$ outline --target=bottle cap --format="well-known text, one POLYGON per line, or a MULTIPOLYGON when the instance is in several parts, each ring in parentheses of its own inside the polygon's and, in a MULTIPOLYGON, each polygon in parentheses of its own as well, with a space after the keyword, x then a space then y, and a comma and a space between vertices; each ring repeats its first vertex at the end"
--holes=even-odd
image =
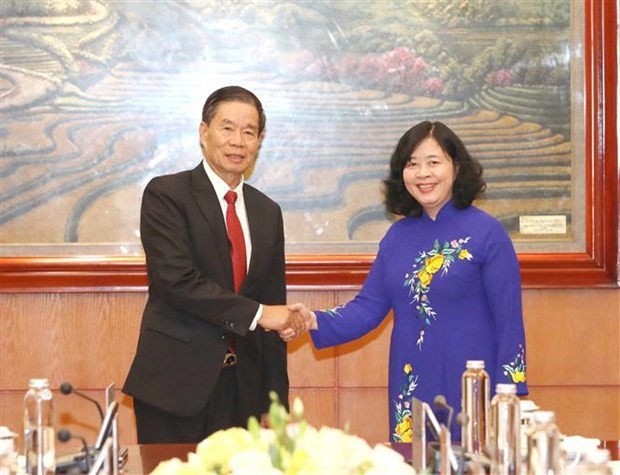
POLYGON ((496 385, 496 393, 498 394, 513 395, 517 393, 516 385, 514 384, 501 384, 501 383, 496 385))
POLYGON ((469 369, 483 369, 485 368, 485 364, 484 360, 467 360, 466 364, 466 368, 469 369))
POLYGON ((29 380, 29 388, 36 389, 49 388, 49 380, 45 378, 34 378, 29 380))
POLYGON ((541 423, 554 422, 555 420, 555 413, 552 411, 542 410, 538 410, 540 411, 534 411, 532 414, 533 421, 536 423, 541 423))

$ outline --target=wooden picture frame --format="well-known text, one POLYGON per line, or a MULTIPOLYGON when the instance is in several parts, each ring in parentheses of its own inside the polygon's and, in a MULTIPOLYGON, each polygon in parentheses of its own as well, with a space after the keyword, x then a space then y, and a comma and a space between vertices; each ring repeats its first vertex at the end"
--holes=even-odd
MULTIPOLYGON (((585 71, 584 77, 585 175, 585 248, 584 252, 519 253, 524 287, 618 287, 618 211, 619 187, 617 127, 618 62, 617 41, 617 2, 586 0, 584 6, 585 37, 583 48, 585 71)), ((146 288, 147 282, 144 257, 74 255, 70 256, 20 256, 0 257, 0 292, 49 291, 128 291, 146 288)), ((362 283, 374 258, 371 254, 295 254, 287 256, 287 279, 290 288, 318 287, 322 288, 358 286, 362 283)))

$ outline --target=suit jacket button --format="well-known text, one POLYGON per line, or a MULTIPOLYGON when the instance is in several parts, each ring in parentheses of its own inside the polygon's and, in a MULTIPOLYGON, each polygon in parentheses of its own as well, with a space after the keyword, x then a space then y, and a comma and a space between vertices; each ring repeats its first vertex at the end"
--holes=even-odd
POLYGON ((224 333, 221 335, 221 339, 223 340, 227 340, 228 337, 226 333, 224 333))

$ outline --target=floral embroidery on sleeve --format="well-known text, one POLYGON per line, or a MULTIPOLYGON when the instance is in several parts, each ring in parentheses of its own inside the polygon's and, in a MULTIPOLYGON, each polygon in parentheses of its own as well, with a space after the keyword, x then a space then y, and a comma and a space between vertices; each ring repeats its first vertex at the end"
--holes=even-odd
POLYGON ((440 245, 438 240, 435 240, 433 250, 420 252, 420 256, 415 259, 411 272, 405 275, 404 286, 408 288, 412 301, 416 306, 417 316, 423 322, 416 343, 420 351, 424 340, 424 326, 430 326, 432 321, 436 319, 437 315, 432 306, 428 295, 433 278, 441 270, 440 276, 447 274, 452 263, 456 260, 472 260, 473 256, 465 246, 472 237, 468 237, 447 242, 440 245))
POLYGON ((394 442, 411 442, 413 434, 413 425, 411 407, 411 396, 417 386, 418 376, 413 373, 413 368, 411 364, 407 363, 403 368, 405 379, 405 383, 401 385, 401 389, 397 401, 394 401, 395 413, 395 426, 392 438, 394 442))
POLYGON ((333 318, 338 317, 342 318, 342 316, 339 310, 345 307, 344 303, 340 305, 336 306, 331 309, 324 310, 327 315, 333 318))
POLYGON ((526 381, 525 351, 523 345, 519 345, 519 351, 516 356, 514 360, 508 364, 503 365, 504 373, 512 383, 522 383, 526 381))

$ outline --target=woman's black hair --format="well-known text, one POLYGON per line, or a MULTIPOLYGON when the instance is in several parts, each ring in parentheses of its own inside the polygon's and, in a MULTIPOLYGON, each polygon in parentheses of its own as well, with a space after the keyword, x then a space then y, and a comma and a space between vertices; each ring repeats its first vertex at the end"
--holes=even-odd
POLYGON ((453 195, 452 200, 457 208, 467 208, 486 188, 486 184, 482 177, 483 169, 479 162, 470 155, 462 141, 451 129, 441 122, 424 121, 410 128, 400 139, 391 157, 389 176, 383 181, 385 194, 385 205, 388 212, 404 216, 420 216, 422 212, 422 206, 406 189, 403 179, 403 169, 410 159, 413 152, 425 138, 434 138, 440 146, 456 167, 456 176, 453 187, 453 195))

